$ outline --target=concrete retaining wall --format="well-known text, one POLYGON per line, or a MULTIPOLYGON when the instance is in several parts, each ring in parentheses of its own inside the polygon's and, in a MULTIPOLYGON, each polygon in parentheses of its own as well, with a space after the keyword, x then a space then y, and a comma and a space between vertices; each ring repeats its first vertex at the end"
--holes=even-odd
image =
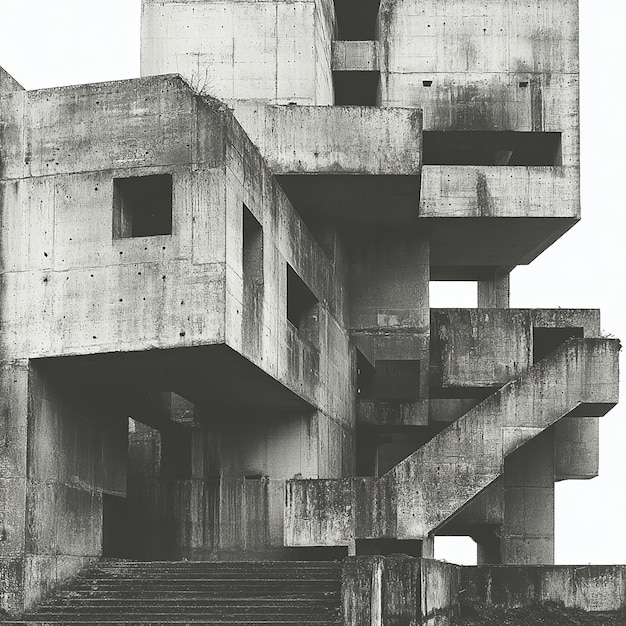
POLYGON ((413 558, 403 555, 396 555, 388 557, 374 556, 351 557, 344 560, 342 574, 342 593, 344 626, 410 625, 439 626, 453 625, 459 613, 459 589, 461 570, 460 566, 433 560, 413 558))
POLYGON ((462 569, 461 586, 466 597, 473 597, 485 602, 507 608, 519 607, 535 602, 555 601, 564 603, 566 607, 578 608, 589 611, 616 611, 626 607, 626 566, 616 565, 608 566, 598 565, 572 566, 498 566, 466 567, 462 569))
POLYGON ((553 601, 588 611, 616 611, 626 607, 626 566, 496 566, 464 567, 440 561, 414 558, 403 555, 349 557, 343 561, 342 582, 343 617, 345 626, 383 626, 399 625, 443 626, 454 624, 459 616, 461 603, 469 598, 506 608, 514 608, 537 602, 553 601))

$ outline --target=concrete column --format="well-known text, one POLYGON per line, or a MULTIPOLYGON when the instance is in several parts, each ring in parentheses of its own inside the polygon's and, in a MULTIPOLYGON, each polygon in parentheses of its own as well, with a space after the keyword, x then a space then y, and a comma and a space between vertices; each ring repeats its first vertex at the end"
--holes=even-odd
POLYGON ((0 408, 3 417, 0 421, 0 587, 0 614, 3 610, 11 614, 17 614, 24 609, 24 576, 27 476, 28 372, 28 363, 24 362, 0 363, 0 408))
POLYGON ((489 280, 478 281, 478 308, 510 308, 510 274, 496 274, 493 279, 489 280))
POLYGON ((513 453, 506 459, 504 476, 505 486, 504 522, 502 526, 501 553, 503 564, 554 564, 554 430, 549 429, 513 453))
POLYGON ((477 547, 477 565, 491 565, 501 563, 501 552, 500 539, 496 532, 486 528, 483 532, 472 534, 472 538, 476 541, 477 547))
POLYGON ((433 559, 434 557, 434 536, 429 536, 422 540, 422 558, 426 558, 433 559))

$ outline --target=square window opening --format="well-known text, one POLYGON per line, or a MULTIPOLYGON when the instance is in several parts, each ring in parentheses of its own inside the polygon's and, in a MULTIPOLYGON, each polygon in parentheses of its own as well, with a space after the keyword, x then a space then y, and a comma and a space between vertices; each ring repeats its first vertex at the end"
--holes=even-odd
POLYGON ((172 176, 168 174, 113 179, 113 239, 151 236, 172 234, 172 176))
POLYGON ((335 105, 346 106, 376 106, 379 101, 380 72, 376 71, 335 71, 333 74, 333 79, 335 98, 335 105))
POLYGON ((380 0, 334 0, 338 40, 349 40, 358 41, 373 40, 377 38, 377 22, 380 4, 380 0))
POLYGON ((360 396, 363 400, 378 401, 391 401, 410 402, 420 398, 420 360, 376 360, 374 372, 362 372, 357 381, 360 396))

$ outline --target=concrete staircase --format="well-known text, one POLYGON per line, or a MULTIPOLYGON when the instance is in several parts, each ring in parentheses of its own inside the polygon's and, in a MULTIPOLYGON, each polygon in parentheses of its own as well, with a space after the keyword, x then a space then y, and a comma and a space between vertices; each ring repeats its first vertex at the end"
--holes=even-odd
POLYGON ((37 607, 36 611, 10 623, 35 626, 66 624, 125 624, 150 625, 171 624, 257 624, 291 626, 313 625, 328 626, 340 623, 341 579, 341 564, 337 562, 203 562, 196 561, 165 562, 103 561, 97 566, 80 574, 66 587, 37 607))
POLYGON ((516 379, 506 384, 381 477, 332 480, 296 480, 288 482, 285 527, 285 544, 293 546, 331 545, 349 545, 356 539, 396 538, 401 539, 422 539, 434 532, 465 506, 503 472, 505 457, 565 416, 601 416, 612 408, 618 400, 618 356, 620 345, 616 339, 570 339, 516 379))

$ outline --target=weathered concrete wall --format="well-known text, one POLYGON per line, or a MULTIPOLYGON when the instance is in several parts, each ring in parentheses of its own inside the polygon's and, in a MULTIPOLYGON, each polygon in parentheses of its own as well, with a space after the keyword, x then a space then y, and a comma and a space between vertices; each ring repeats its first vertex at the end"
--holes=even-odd
POLYGON ((421 122, 421 111, 417 109, 360 107, 275 106, 253 101, 238 100, 231 103, 236 117, 275 174, 310 174, 419 175, 422 151, 421 122))
POLYGON ((528 606, 535 602, 554 601, 588 611, 616 611, 626 607, 626 568, 622 566, 496 566, 464 567, 435 560, 414 558, 404 555, 351 557, 344 559, 342 570, 343 623, 349 626, 376 626, 402 624, 433 626, 451 626, 458 621, 463 601, 471 599, 506 608, 528 606))
POLYGON ((468 598, 476 598, 490 604, 506 607, 526 606, 535 602, 553 601, 562 602, 568 607, 574 607, 589 611, 616 611, 626 607, 626 568, 619 566, 589 565, 585 566, 502 566, 464 567, 461 575, 462 585, 468 598))
POLYGON ((502 471, 503 458, 581 405, 586 405, 586 409, 604 414, 618 401, 618 361, 619 342, 600 339, 581 339, 569 341, 517 379, 503 387, 426 444, 391 471, 398 486, 398 537, 419 537, 435 530, 451 515, 491 483, 502 471), (433 483, 428 479, 424 467, 433 467, 433 483), (547 389, 558 386, 560 394, 550 394, 547 389), (441 478, 445 475, 451 476, 448 480, 441 478))
POLYGON ((333 104, 331 44, 334 31, 334 9, 330 0, 264 1, 239 0, 226 2, 201 1, 143 0, 142 7, 141 75, 145 76, 174 72, 182 74, 202 93, 224 99, 246 98, 276 103, 333 104))
POLYGON ((476 218, 480 217, 503 218, 526 217, 576 219, 580 217, 579 180, 579 169, 574 167, 536 167, 502 166, 481 167, 442 165, 425 165, 422 169, 422 177, 420 203, 420 218, 476 218))
MULTIPOLYGON (((433 387, 496 387, 516 377, 532 365, 535 345, 533 329, 579 329, 583 337, 598 337, 600 333, 600 313, 596 310, 541 309, 527 310, 508 309, 504 310, 483 309, 467 310, 442 309, 431 311, 431 377, 433 387)), ((598 418, 577 416, 559 421, 555 426, 555 475, 556 479, 575 478, 588 478, 598 475, 598 418)), ((469 400, 430 400, 430 420, 456 419, 468 409, 469 400)))
POLYGON ((219 226, 223 209, 218 195, 224 187, 224 145, 215 114, 198 105, 183 82, 172 77, 146 81, 133 81, 10 94, 2 100, 3 129, 0 152, 3 220, 1 258, 3 294, 1 316, 5 329, 2 335, 2 353, 30 357, 144 349, 224 341, 225 244, 219 226), (112 238, 113 177, 171 173, 173 182, 173 234, 146 238, 112 238), (202 131, 196 134, 197 118, 203 118, 202 131))
POLYGON ((534 345, 533 328, 580 329, 582 337, 600 337, 600 314, 598 310, 560 309, 431 309, 431 346, 432 364, 441 369, 441 379, 432 383, 447 387, 493 387, 500 386, 529 369, 533 362, 534 345))
POLYGON ((9 93, 15 91, 22 91, 24 88, 5 70, 0 66, 0 94, 9 93))
MULTIPOLYGON (((517 378, 498 390, 393 468, 381 478, 323 481, 292 481, 288 482, 285 539, 287 545, 351 545, 356 538, 391 537, 404 540, 425 538, 441 529, 447 520, 486 488, 502 474, 506 457, 572 412, 604 414, 618 401, 618 363, 619 341, 591 338, 570 340, 517 378)), ((522 514, 528 516, 528 529, 532 524, 532 509, 522 514)))
POLYGON ((70 395, 51 381, 48 374, 38 365, 31 365, 29 378, 28 461, 26 491, 26 530, 24 550, 24 607, 32 606, 56 586, 102 554, 103 492, 126 496, 126 466, 127 420, 118 415, 107 415, 93 398, 90 403, 70 395))
POLYGON ((548 429, 514 452, 506 458, 504 470, 504 510, 500 541, 501 562, 508 564, 553 564, 554 560, 555 506, 554 498, 555 458, 553 429, 548 429))
POLYGON ((0 533, 4 540, 0 542, 0 608, 13 613, 21 609, 24 601, 24 590, 23 585, 26 517, 27 469, 27 440, 29 371, 27 360, 2 363, 0 371, 0 409, 4 418, 0 424, 0 440, 3 452, 0 458, 0 533))
POLYGON ((430 0, 418 3, 414 0, 382 0, 379 14, 379 38, 381 45, 382 106, 418 106, 424 109, 424 128, 428 130, 517 130, 562 132, 563 165, 578 165, 578 4, 573 0, 560 0, 548 3, 501 0, 487 4, 474 0, 430 0))
POLYGON ((402 624, 432 626, 452 626, 459 614, 459 594, 461 567, 438 561, 414 558, 403 555, 394 555, 389 557, 375 556, 350 557, 343 560, 342 581, 343 622, 347 626, 376 626, 402 624))
MULTIPOLYGON (((149 360, 167 354, 189 354, 189 372, 198 379, 196 352, 175 353, 162 349, 227 344, 229 353, 220 352, 241 374, 240 387, 250 383, 255 400, 247 409, 228 410, 233 391, 217 389, 206 424, 221 430, 211 420, 227 418, 240 427, 251 421, 238 466, 218 471, 219 491, 212 473, 158 486, 162 505, 174 512, 163 524, 174 531, 177 554, 215 554, 215 544, 208 536, 218 528, 225 538, 220 545, 249 549, 251 553, 282 548, 283 483, 294 476, 345 476, 353 473, 354 389, 354 357, 346 329, 347 309, 340 260, 329 261, 304 225, 243 131, 223 104, 196 96, 179 77, 167 77, 28 92, 11 92, 0 97, 3 124, 0 128, 0 193, 3 228, 0 242, 2 349, 4 361, 100 353, 112 366, 100 371, 102 383, 111 385, 118 367, 131 351, 149 360), (113 231, 114 179, 168 173, 172 178, 172 235, 115 238, 113 231), (263 230, 262 288, 254 302, 257 323, 252 332, 246 326, 242 248, 244 205, 263 230), (287 272, 290 265, 317 300, 314 328, 297 328, 288 319, 287 272), (263 520, 249 518, 250 497, 266 512, 263 520), (219 517, 213 517, 209 505, 220 497, 219 517), (270 478, 255 482, 244 478, 249 473, 270 478), (189 525, 189 510, 197 511, 197 523, 189 525)), ((90 487, 96 507, 72 509, 66 518, 78 528, 80 553, 66 556, 81 559, 98 555, 102 541, 102 493, 123 497, 120 446, 104 438, 112 458, 103 471, 111 485, 90 487), (78 524, 91 524, 89 533, 78 524)), ((21 580, 5 601, 14 611, 60 580, 51 564, 65 555, 66 545, 47 547, 35 565, 22 560, 29 550, 18 534, 15 555, 7 553, 6 575, 21 580), (28 598, 20 596, 25 581, 28 598)), ((6 502, 1 515, 17 516, 10 525, 24 528, 25 500, 12 512, 16 502, 6 502)), ((42 503, 31 509, 32 518, 45 534, 53 531, 42 503)), ((243 443, 225 429, 221 439, 225 458, 243 443)), ((162 371, 158 380, 140 382, 157 392, 172 391, 162 371)), ((133 402, 127 413, 152 423, 145 407, 133 402)), ((18 481, 24 494, 26 471, 18 470, 6 478, 18 481)), ((27 459, 22 443, 16 442, 15 458, 27 459)), ((48 504, 51 511, 65 516, 63 504, 48 504)), ((26 416, 16 417, 16 429, 25 428, 26 416)), ((34 433, 29 446, 46 446, 34 433)), ((64 560, 66 574, 74 570, 64 560)))
MULTIPOLYGON (((350 323, 351 335, 356 345, 375 367, 377 362, 414 362, 419 372, 419 380, 414 381, 415 389, 411 399, 394 399, 394 394, 369 397, 363 384, 360 389, 358 416, 359 422, 380 425, 427 425, 430 320, 429 297, 430 270, 428 240, 423 236, 400 235, 396 230, 389 233, 379 232, 376 237, 365 238, 354 252, 350 264, 350 323)), ((380 372, 374 372, 373 377, 380 376, 380 372)))

